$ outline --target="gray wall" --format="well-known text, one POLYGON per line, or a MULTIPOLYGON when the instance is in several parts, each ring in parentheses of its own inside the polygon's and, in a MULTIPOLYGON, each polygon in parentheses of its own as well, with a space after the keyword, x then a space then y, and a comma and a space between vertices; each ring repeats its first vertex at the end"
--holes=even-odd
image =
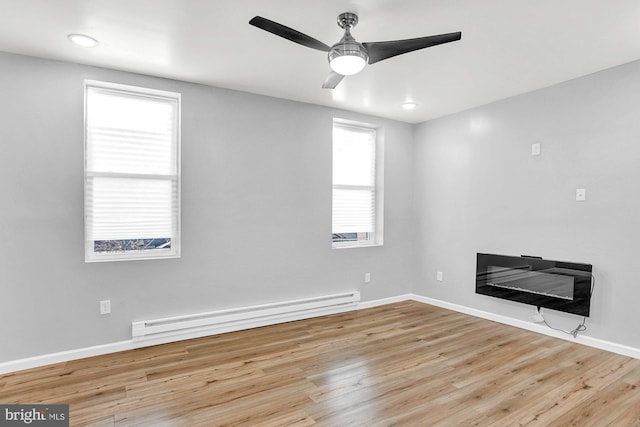
MULTIPOLYGON (((130 339, 130 321, 320 295, 358 289, 367 301, 410 292, 527 321, 534 310, 526 306, 474 294, 475 255, 478 251, 511 254, 528 254, 593 264, 597 281, 587 335, 640 349, 640 333, 636 328, 640 287, 635 275, 636 242, 640 236, 640 203, 635 186, 640 170, 640 66, 637 62, 416 126, 301 103, 103 69, 0 53, 0 193, 3 197, 0 226, 0 362, 130 339), (83 248, 83 80, 87 78, 182 92, 182 255, 181 259, 84 264, 83 248), (385 243, 384 247, 331 250, 331 124, 333 117, 376 123, 385 129, 385 243), (98 301, 111 298, 113 314, 100 317, 98 301), (575 188, 587 188, 587 202, 575 202, 575 188), (532 157, 529 152, 534 141, 542 144, 542 156, 532 157), (372 283, 363 284, 364 272, 372 272, 372 283), (436 282, 436 271, 444 271, 444 282, 436 282)), ((561 328, 574 328, 577 318, 549 312, 548 319, 561 328)))
MULTIPOLYGON (((540 255, 546 258, 593 263, 596 281, 587 336, 640 348, 640 331, 637 326, 640 296, 638 245, 640 238, 640 197, 637 186, 640 178, 640 61, 629 64, 419 125, 415 134, 414 178, 417 241, 416 248, 417 281, 413 290, 421 295, 522 320, 529 320, 534 311, 532 307, 474 294, 475 252, 540 255), (587 188, 587 201, 575 202, 576 188, 587 188), (541 142, 542 156, 531 157, 531 143, 541 142), (444 272, 444 281, 436 281, 436 271, 444 272)), ((553 325, 573 329, 581 318, 548 312, 553 325)))
POLYGON ((8 54, 0 54, 0 192, 3 201, 0 220, 0 362, 130 339, 130 321, 314 296, 359 289, 365 301, 407 293, 412 290, 412 181, 413 127, 407 124, 273 98, 150 77, 8 54), (83 79, 93 79, 182 92, 182 255, 181 259, 85 264, 83 247, 83 79), (385 247, 331 250, 331 130, 333 116, 382 125, 385 136, 385 247), (106 298, 112 300, 112 315, 100 316, 98 301, 106 298), (364 272, 371 272, 372 283, 363 285, 364 272))

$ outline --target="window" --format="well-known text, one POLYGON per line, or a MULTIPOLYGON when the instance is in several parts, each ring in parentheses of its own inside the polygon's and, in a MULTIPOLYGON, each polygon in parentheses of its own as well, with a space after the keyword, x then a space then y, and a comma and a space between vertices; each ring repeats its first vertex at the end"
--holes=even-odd
POLYGON ((180 149, 180 94, 86 80, 85 85, 85 258, 86 262, 179 257, 180 253, 179 219, 180 189, 179 153, 180 149))
POLYGON ((333 248, 382 245, 381 209, 382 205, 377 176, 376 164, 379 159, 377 147, 377 133, 375 128, 334 120, 333 129, 333 197, 332 220, 332 244, 333 248))

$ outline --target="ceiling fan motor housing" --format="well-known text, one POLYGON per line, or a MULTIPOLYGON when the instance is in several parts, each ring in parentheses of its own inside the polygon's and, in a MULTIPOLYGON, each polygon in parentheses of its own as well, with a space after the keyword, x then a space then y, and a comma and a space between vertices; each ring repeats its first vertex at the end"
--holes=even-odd
POLYGON ((345 34, 340 41, 332 46, 328 54, 328 59, 333 70, 343 75, 351 75, 361 71, 368 60, 368 55, 367 51, 362 44, 356 41, 350 33, 351 28, 355 27, 358 21, 357 15, 353 13, 348 12, 338 15, 338 25, 345 30, 345 34))

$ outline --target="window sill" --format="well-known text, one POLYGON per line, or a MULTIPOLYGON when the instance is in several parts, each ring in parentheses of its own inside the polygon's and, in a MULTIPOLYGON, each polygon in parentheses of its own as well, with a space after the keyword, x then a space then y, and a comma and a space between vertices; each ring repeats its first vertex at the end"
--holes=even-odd
POLYGON ((145 252, 138 253, 96 254, 93 253, 85 255, 85 263, 117 262, 126 261, 154 260, 163 259, 168 259, 181 258, 180 253, 173 252, 163 253, 143 253, 145 252))
POLYGON ((347 249, 362 248, 381 247, 384 245, 381 243, 371 243, 369 244, 348 244, 332 245, 332 249, 347 249))

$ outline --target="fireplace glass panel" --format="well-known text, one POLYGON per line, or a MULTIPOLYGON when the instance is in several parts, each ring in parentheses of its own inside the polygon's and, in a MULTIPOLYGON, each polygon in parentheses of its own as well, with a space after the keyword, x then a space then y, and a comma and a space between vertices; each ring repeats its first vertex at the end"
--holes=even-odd
POLYGON ((493 297, 584 316, 589 316, 592 287, 592 266, 588 264, 549 260, 536 257, 502 255, 477 253, 476 282, 476 293, 493 297))
POLYGON ((573 300, 574 292, 574 277, 555 274, 549 271, 534 271, 501 267, 489 265, 487 269, 487 284, 493 286, 541 295, 569 300, 573 300))

